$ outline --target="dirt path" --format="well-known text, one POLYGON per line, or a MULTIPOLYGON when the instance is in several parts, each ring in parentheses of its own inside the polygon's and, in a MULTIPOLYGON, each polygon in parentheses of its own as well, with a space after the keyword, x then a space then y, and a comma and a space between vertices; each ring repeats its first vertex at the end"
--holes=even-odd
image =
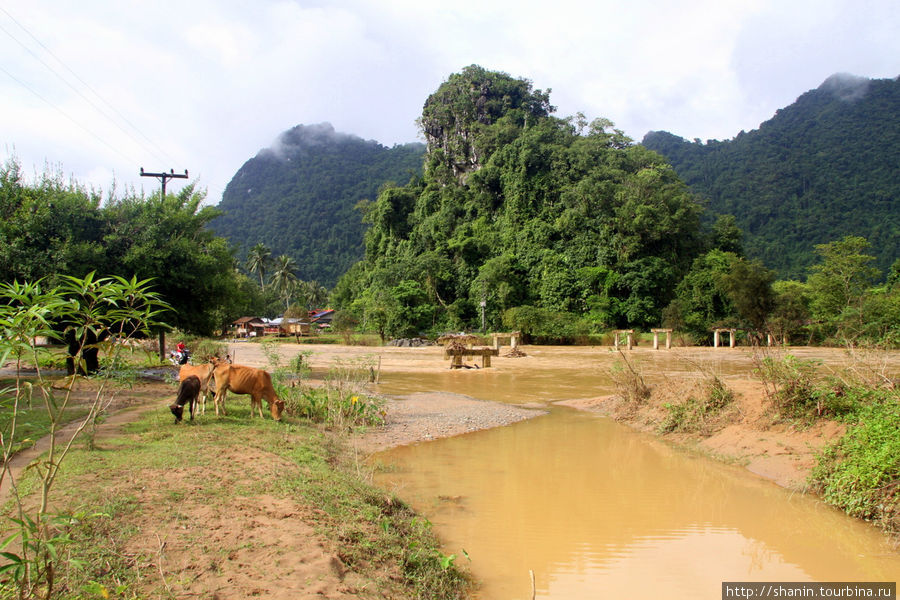
MULTIPOLYGON (((96 428, 96 440, 122 435, 124 425, 135 421, 143 414, 159 406, 161 397, 167 397, 174 386, 161 383, 143 383, 126 390, 117 390, 105 411, 107 415, 96 428)), ((19 452, 12 457, 8 466, 8 472, 0 483, 0 504, 5 503, 9 497, 11 481, 17 481, 25 468, 50 449, 51 439, 48 435, 37 440, 33 446, 19 452)), ((84 423, 83 419, 74 421, 59 428, 56 434, 56 444, 59 449, 68 444, 77 433, 84 423)))

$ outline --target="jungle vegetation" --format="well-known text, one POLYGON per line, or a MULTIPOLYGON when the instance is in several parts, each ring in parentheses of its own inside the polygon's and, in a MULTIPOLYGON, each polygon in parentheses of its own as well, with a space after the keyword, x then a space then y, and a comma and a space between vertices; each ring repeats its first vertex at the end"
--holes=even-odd
POLYGON ((700 344, 711 340, 711 327, 736 327, 770 332, 796 342, 823 342, 843 339, 895 340, 893 317, 898 307, 895 264, 886 283, 866 237, 841 235, 812 247, 803 278, 778 281, 778 272, 745 250, 747 242, 737 217, 728 214, 711 217, 662 156, 634 143, 604 118, 590 122, 581 114, 565 119, 554 117, 549 92, 533 88, 530 81, 472 65, 449 77, 426 101, 419 124, 428 143, 423 176, 404 186, 387 187, 366 207, 366 257, 345 274, 333 291, 332 302, 364 327, 388 337, 449 330, 518 329, 535 340, 560 341, 612 328, 672 326, 700 344))
MULTIPOLYGON (((238 255, 238 248, 211 230, 222 209, 202 205, 204 193, 189 185, 165 197, 110 193, 108 197, 49 172, 29 184, 14 159, 0 169, 0 281, 57 281, 64 276, 83 277, 90 273, 152 281, 153 289, 173 309, 161 319, 187 333, 210 334, 241 316, 302 316, 309 308, 336 307, 335 325, 379 334, 384 338, 468 330, 521 330, 531 341, 570 342, 614 328, 673 327, 694 343, 710 343, 714 326, 770 333, 794 343, 897 343, 900 312, 900 261, 881 267, 885 250, 861 235, 839 235, 813 246, 801 275, 786 279, 772 265, 744 250, 750 244, 737 216, 710 214, 661 155, 629 139, 606 118, 555 117, 549 91, 535 89, 528 80, 472 65, 449 77, 426 101, 419 123, 427 144, 421 171, 404 185, 383 184, 374 199, 359 201, 346 219, 366 230, 364 258, 348 267, 328 294, 327 281, 302 276, 309 263, 279 250, 277 230, 238 255)), ((329 125, 294 129, 279 151, 298 161, 326 156, 329 143, 382 152, 376 144, 335 134, 329 125)), ((334 249, 323 236, 321 247, 334 249)))
POLYGON ((232 254, 225 240, 214 235, 206 226, 219 211, 202 204, 205 194, 191 185, 184 186, 178 193, 145 197, 130 193, 120 197, 112 194, 104 201, 100 192, 86 189, 56 173, 46 172, 35 182, 26 181, 20 165, 12 159, 0 169, 0 283, 42 281, 50 288, 66 276, 84 277, 91 273, 149 280, 153 292, 163 298, 172 307, 159 319, 170 326, 207 335, 219 329, 235 310, 248 281, 235 272, 232 254))

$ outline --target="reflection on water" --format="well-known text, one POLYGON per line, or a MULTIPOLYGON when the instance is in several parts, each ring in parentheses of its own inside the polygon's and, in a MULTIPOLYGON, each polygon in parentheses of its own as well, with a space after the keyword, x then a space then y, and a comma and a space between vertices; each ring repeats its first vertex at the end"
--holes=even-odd
MULTIPOLYGON (((484 586, 477 597, 488 599, 531 598, 530 569, 535 573, 537 598, 719 598, 721 581, 895 581, 900 579, 900 557, 874 528, 849 518, 810 497, 793 494, 742 470, 679 450, 597 415, 556 407, 547 415, 506 427, 396 449, 379 454, 375 461, 393 466, 377 476, 377 483, 395 490, 432 521, 448 553, 469 554, 471 570, 484 586)), ((500 376, 477 379, 483 373, 463 373, 477 377, 461 378, 455 374, 416 378, 420 389, 445 389, 477 396, 528 401, 549 397, 555 385, 538 373, 529 374, 525 383, 500 376)), ((400 378, 391 383, 397 391, 412 391, 413 382, 400 378)), ((577 388, 581 383, 568 379, 561 387, 577 388)), ((556 398, 588 395, 559 393, 556 398)))

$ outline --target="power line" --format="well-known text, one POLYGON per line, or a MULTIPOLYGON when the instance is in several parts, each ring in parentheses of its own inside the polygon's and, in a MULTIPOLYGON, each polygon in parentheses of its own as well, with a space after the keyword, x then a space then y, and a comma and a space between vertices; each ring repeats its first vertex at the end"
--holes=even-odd
POLYGON ((93 131, 83 125, 57 106, 45 98, 39 93, 33 89, 27 84, 16 77, 0 65, 0 70, 39 99, 58 112, 67 119, 93 137, 102 144, 130 162, 138 162, 119 149, 113 146, 93 131))
MULTIPOLYGON (((76 73, 12 15, 4 8, 0 6, 0 10, 42 48, 72 76, 146 141, 150 146, 138 139, 83 93, 74 86, 41 58, 30 48, 0 24, 0 29, 30 54, 48 70, 88 103, 101 115, 131 139, 160 160, 166 160, 161 156, 168 156, 168 153, 146 135, 76 73)), ((32 93, 38 94, 29 88, 32 93)), ((42 98, 45 102, 49 102, 42 98)))

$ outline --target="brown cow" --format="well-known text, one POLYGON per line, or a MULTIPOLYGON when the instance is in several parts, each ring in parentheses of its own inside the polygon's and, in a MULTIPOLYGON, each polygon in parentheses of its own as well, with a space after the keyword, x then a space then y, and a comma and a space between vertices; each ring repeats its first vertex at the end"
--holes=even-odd
POLYGON ((280 420, 284 405, 284 401, 278 398, 274 390, 269 373, 263 370, 252 367, 218 363, 214 371, 216 393, 214 399, 217 416, 221 403, 222 413, 226 415, 224 401, 228 391, 238 394, 249 394, 251 398, 251 416, 255 416, 254 407, 259 411, 259 417, 263 417, 261 405, 261 399, 266 398, 273 420, 280 420))
POLYGON ((213 374, 216 364, 214 363, 199 365, 181 365, 179 372, 179 381, 183 381, 191 376, 195 376, 199 378, 201 385, 200 389, 199 404, 200 407, 198 411, 201 414, 205 414, 205 407, 208 397, 215 393, 215 386, 213 380, 213 374))

